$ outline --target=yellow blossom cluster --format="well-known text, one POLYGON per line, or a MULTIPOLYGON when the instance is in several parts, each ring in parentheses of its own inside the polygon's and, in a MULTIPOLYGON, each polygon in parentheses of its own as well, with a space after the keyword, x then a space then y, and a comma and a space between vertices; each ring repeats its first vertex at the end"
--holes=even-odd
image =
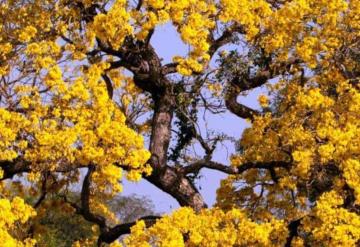
POLYGON ((20 34, 19 32, 19 37, 18 39, 22 42, 27 42, 31 40, 36 35, 37 31, 38 30, 34 27, 32 26, 28 26, 21 30, 20 34))
MULTIPOLYGON (((96 36, 105 42, 110 44, 114 49, 118 49, 120 47, 126 36, 132 34, 133 29, 129 22, 130 15, 126 9, 126 0, 116 0, 113 5, 111 9, 105 14, 99 14, 94 18, 94 22, 89 26, 89 32, 94 32, 96 36)), ((88 34, 94 38, 95 36, 88 34)))
POLYGON ((25 224, 28 220, 28 219, 36 215, 35 210, 28 205, 24 203, 23 198, 15 197, 10 201, 7 199, 0 198, 0 242, 10 247, 29 247, 34 246, 36 242, 32 239, 28 238, 23 241, 20 241, 11 235, 12 231, 16 228, 18 223, 25 224))
POLYGON ((25 119, 21 114, 9 112, 4 109, 0 108, 0 124, 1 132, 0 136, 1 140, 0 145, 0 160, 12 160, 17 157, 18 151, 26 147, 26 141, 22 140, 22 141, 17 140, 17 136, 16 133, 18 133, 25 127, 24 123, 25 119))
MULTIPOLYGON (((282 55, 277 57, 284 59, 291 53, 295 53, 312 67, 325 60, 318 61, 320 55, 330 57, 334 54, 334 50, 343 42, 339 38, 339 33, 343 40, 351 38, 339 23, 345 23, 356 27, 357 12, 358 4, 354 1, 335 0, 331 1, 299 0, 287 2, 279 8, 272 8, 271 4, 266 1, 254 1, 250 0, 242 1, 223 0, 218 3, 214 1, 202 1, 184 0, 180 1, 162 0, 154 0, 144 1, 141 9, 131 9, 126 1, 120 0, 114 3, 106 14, 102 13, 96 15, 93 21, 88 24, 86 36, 88 47, 84 47, 85 42, 76 49, 85 50, 93 46, 95 37, 117 49, 120 47, 125 37, 134 35, 138 40, 144 41, 156 26, 171 21, 178 31, 182 40, 192 47, 188 57, 174 56, 174 62, 178 63, 178 72, 184 75, 190 75, 194 72, 200 72, 208 62, 210 57, 208 53, 215 28, 225 27, 232 31, 232 25, 238 30, 240 26, 248 41, 259 43, 270 53, 276 51, 282 55), (295 42, 297 47, 292 49, 295 42)), ((64 29, 64 21, 56 26, 59 30, 64 29)), ((80 34, 75 37, 81 43, 80 34)))
POLYGON ((246 39, 253 40, 257 34, 258 34, 263 23, 263 19, 270 16, 273 12, 270 4, 266 1, 261 0, 259 1, 248 0, 246 1, 241 1, 224 0, 220 1, 222 9, 219 16, 221 21, 225 23, 231 22, 233 21, 245 28, 246 39))
MULTIPOLYGON (((266 114, 260 117, 255 117, 251 128, 246 129, 240 142, 243 152, 232 157, 232 164, 239 167, 243 164, 249 162, 269 162, 269 168, 277 161, 292 164, 288 167, 274 168, 276 175, 280 178, 279 184, 272 186, 256 186, 256 184, 269 183, 273 180, 269 171, 263 173, 256 170, 249 170, 235 178, 228 178, 219 191, 218 198, 220 205, 228 205, 230 201, 244 200, 256 201, 258 196, 256 192, 263 187, 267 194, 267 200, 272 201, 274 208, 281 208, 292 211, 290 203, 281 205, 280 201, 292 200, 287 193, 298 193, 299 197, 305 196, 303 187, 299 186, 303 183, 313 183, 322 181, 320 170, 327 169, 337 169, 341 171, 335 176, 355 191, 355 203, 359 204, 359 159, 360 151, 359 146, 360 127, 358 121, 360 115, 358 98, 360 94, 358 90, 345 81, 335 81, 337 89, 335 95, 328 94, 328 87, 334 87, 333 83, 330 79, 326 85, 323 80, 327 75, 321 75, 319 81, 320 87, 303 88, 295 83, 288 84, 281 93, 284 93, 284 100, 278 109, 281 113, 277 115, 266 114), (245 181, 247 185, 238 191, 233 186, 238 181, 245 181), (231 197, 236 192, 236 198, 231 197)), ((335 80, 339 79, 339 73, 332 71, 333 76, 335 80)), ((262 214, 261 203, 257 204, 262 214)), ((303 204, 298 200, 299 206, 303 204)), ((308 210, 310 208, 306 207, 302 209, 308 210)))
POLYGON ((21 51, 24 47, 24 42, 29 42, 36 37, 38 29, 49 31, 50 20, 49 19, 50 14, 48 10, 44 10, 42 4, 46 1, 36 1, 36 3, 22 3, 25 5, 17 4, 21 1, 2 1, 0 5, 0 76, 7 75, 12 69, 13 65, 18 63, 23 58, 13 51, 21 51), (35 16, 38 18, 31 18, 31 16, 35 16))
POLYGON ((350 1, 340 0, 322 1, 312 0, 296 0, 287 2, 280 8, 273 11, 262 23, 262 28, 264 33, 259 40, 266 51, 270 53, 275 51, 279 54, 278 59, 282 60, 287 59, 290 54, 299 56, 310 68, 314 68, 320 64, 326 65, 327 59, 332 57, 336 49, 345 41, 350 39, 355 33, 349 33, 347 28, 358 25, 356 19, 358 20, 358 12, 356 13, 359 4, 357 0, 350 1), (348 19, 351 15, 356 21, 348 19))
MULTIPOLYGON (((76 15, 67 9, 58 7, 55 3, 40 1, 27 5, 18 4, 13 0, 13 6, 0 3, 0 10, 3 14, 0 18, 2 34, 0 38, 0 74, 13 82, 1 89, 0 125, 0 161, 11 161, 18 159, 32 168, 26 179, 33 184, 32 189, 39 190, 43 172, 54 171, 75 171, 58 179, 58 190, 65 184, 78 182, 80 177, 77 168, 93 164, 97 166, 93 175, 92 188, 99 201, 91 201, 91 207, 96 212, 109 217, 112 213, 99 200, 110 197, 121 191, 122 167, 126 167, 129 171, 127 175, 128 179, 138 181, 144 173, 149 175, 151 168, 146 163, 151 154, 144 148, 143 138, 127 126, 125 115, 109 97, 102 75, 109 66, 105 62, 85 67, 77 64, 68 64, 63 66, 62 62, 70 58, 74 60, 84 51, 82 42, 76 32, 70 37, 78 42, 71 47, 57 40, 56 32, 67 35, 66 28, 79 28, 67 20, 76 15), (56 13, 56 21, 49 22, 50 13, 56 13), (13 31, 12 26, 18 26, 13 31), (69 51, 72 56, 68 57, 69 51)), ((100 37, 105 30, 107 36, 113 34, 112 38, 107 37, 105 41, 114 46, 122 44, 118 34, 119 30, 115 30, 116 35, 104 24, 104 20, 118 20, 123 13, 126 19, 125 1, 117 1, 115 10, 106 16, 98 15, 93 32, 100 37)), ((11 240, 9 236, 1 242, 21 246, 22 241, 11 240)), ((4 198, 0 205, 5 207, 7 203, 4 198)), ((1 179, 5 171, 1 170, 1 179)), ((122 73, 116 77, 123 78, 122 73)), ((113 27, 120 25, 116 22, 113 27)), ((31 240, 25 243, 32 244, 31 240)), ((33 195, 38 193, 33 191, 33 195)))
POLYGON ((274 112, 255 117, 251 127, 245 130, 240 142, 241 152, 232 156, 231 163, 236 167, 251 163, 264 165, 263 169, 250 169, 239 175, 233 175, 223 181, 218 192, 218 206, 227 209, 235 204, 250 213, 252 219, 263 219, 275 215, 288 221, 302 219, 302 231, 310 236, 293 238, 293 246, 303 246, 304 242, 334 246, 355 246, 359 240, 358 229, 358 217, 345 202, 351 200, 345 189, 350 190, 354 197, 351 202, 356 208, 359 203, 359 187, 360 127, 359 123, 360 115, 358 78, 349 79, 358 68, 358 62, 355 56, 345 52, 345 47, 351 51, 360 35, 357 28, 359 24, 359 14, 353 11, 358 8, 359 1, 312 1, 300 0, 287 2, 263 19, 261 31, 265 33, 255 38, 266 51, 275 55, 277 60, 287 61, 289 56, 299 58, 304 67, 293 65, 290 78, 281 78, 273 90, 277 98, 274 112), (339 59, 340 55, 346 58, 339 59))
POLYGON ((266 222, 258 223, 247 218, 246 214, 240 210, 234 209, 225 212, 217 208, 209 210, 204 210, 199 213, 195 213, 192 209, 183 207, 172 214, 164 217, 156 222, 156 224, 149 228, 145 228, 145 221, 139 221, 131 230, 131 235, 124 240, 127 246, 174 246, 175 247, 186 246, 279 246, 283 245, 286 239, 287 233, 287 228, 283 221, 273 219, 266 222))
POLYGON ((60 55, 61 49, 60 47, 56 42, 52 41, 42 41, 40 42, 36 42, 30 43, 26 46, 25 53, 33 62, 34 67, 36 70, 47 69, 55 65, 57 60, 61 54, 60 55))
POLYGON ((314 245, 339 246, 356 246, 356 244, 360 239, 360 218, 358 214, 348 211, 340 206, 345 202, 339 193, 335 191, 331 191, 323 194, 319 199, 316 206, 311 214, 304 219, 303 227, 305 232, 311 232, 312 236, 311 243, 314 245))
MULTIPOLYGON (((86 165, 93 163, 103 166, 105 170, 98 170, 109 174, 111 165, 131 166, 139 173, 150 173, 150 168, 144 165, 149 157, 149 152, 143 149, 143 138, 125 125, 125 116, 108 97, 105 84, 100 80, 103 69, 108 68, 106 64, 94 64, 85 72, 83 77, 76 78, 74 82, 65 82, 62 77, 62 72, 59 66, 50 67, 43 81, 53 96, 48 98, 48 104, 41 103, 44 99, 37 88, 20 87, 17 92, 21 98, 21 104, 26 111, 26 115, 11 113, 3 109, 4 117, 8 118, 9 124, 16 124, 19 128, 11 128, 10 133, 4 136, 4 145, 14 140, 22 131, 26 135, 32 135, 32 139, 19 140, 31 143, 30 148, 23 144, 24 159, 34 164, 43 164, 42 166, 36 165, 39 170, 46 169, 55 170, 66 163, 86 165), (17 115, 18 119, 12 119, 17 115)), ((3 148, 7 148, 7 152, 11 152, 12 145, 8 144, 3 148)), ((117 188, 117 182, 114 178, 113 185, 117 188)), ((116 178, 120 178, 121 173, 117 172, 116 178)), ((133 177, 139 178, 133 170, 133 177)), ((13 154, 12 159, 18 155, 13 154)), ((6 154, 5 150, 2 155, 6 154)))
POLYGON ((258 97, 258 101, 260 105, 260 106, 265 107, 267 107, 269 104, 269 100, 267 96, 265 95, 261 95, 258 97))

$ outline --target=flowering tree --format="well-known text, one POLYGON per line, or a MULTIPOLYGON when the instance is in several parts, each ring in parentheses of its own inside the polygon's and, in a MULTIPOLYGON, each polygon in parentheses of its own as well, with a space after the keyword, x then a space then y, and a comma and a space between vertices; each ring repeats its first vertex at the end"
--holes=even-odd
POLYGON ((33 246, 36 242, 36 220, 52 205, 44 202, 53 198, 71 213, 76 213, 92 224, 97 232, 96 238, 77 241, 72 246, 112 245, 144 246, 354 246, 360 243, 360 15, 360 0, 142 0, 136 1, 116 0, 57 0, 0 0, 0 176, 2 180, 0 206, 0 242, 10 246, 33 246), (106 204, 120 192, 123 170, 128 180, 145 179, 177 200, 182 207, 169 215, 143 217, 136 222, 125 223, 114 221, 114 211, 106 204), (202 116, 218 115, 225 111, 247 120, 252 124, 244 132, 228 164, 215 162, 213 155, 220 145, 235 139, 222 133, 201 128, 202 116), (150 42, 156 27, 170 22, 189 49, 187 56, 175 56, 172 63, 165 64, 150 42), (218 190, 216 205, 209 210, 195 184, 199 171, 204 168, 216 170, 228 174, 218 190), (253 109, 238 101, 238 96, 260 87, 266 89, 268 96, 259 95, 260 109, 253 109), (69 187, 75 184, 82 186, 80 200, 70 197, 69 187), (37 196, 37 201, 26 204, 27 195, 37 196), (201 156, 192 152, 192 146, 196 146, 201 156), (116 239, 130 233, 121 243, 116 239))

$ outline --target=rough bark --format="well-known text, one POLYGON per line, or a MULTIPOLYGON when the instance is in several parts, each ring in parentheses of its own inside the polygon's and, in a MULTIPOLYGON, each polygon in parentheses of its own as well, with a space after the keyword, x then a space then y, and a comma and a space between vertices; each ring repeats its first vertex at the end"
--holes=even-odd
POLYGON ((171 195, 178 201, 181 206, 187 206, 191 207, 195 210, 198 211, 202 209, 207 207, 207 206, 203 199, 201 195, 191 181, 186 177, 179 171, 171 167, 167 166, 159 173, 154 173, 150 176, 145 178, 150 182, 163 191, 171 195))
POLYGON ((154 169, 160 169, 167 165, 167 152, 171 136, 171 123, 173 118, 174 106, 174 97, 170 95, 172 93, 167 90, 161 95, 156 95, 157 99, 155 101, 155 107, 152 122, 152 129, 149 149, 152 155, 151 158, 151 163, 154 169))

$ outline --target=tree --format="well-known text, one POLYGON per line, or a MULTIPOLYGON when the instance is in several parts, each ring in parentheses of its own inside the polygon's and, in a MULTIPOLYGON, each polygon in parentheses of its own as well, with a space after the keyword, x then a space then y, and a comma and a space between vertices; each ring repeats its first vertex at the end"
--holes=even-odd
POLYGON ((14 197, 8 186, 2 186, 0 225, 0 240, 10 246, 32 246, 36 241, 29 230, 27 235, 16 233, 33 216, 47 197, 56 196, 85 220, 98 227, 99 232, 95 240, 88 239, 74 245, 120 245, 117 238, 130 233, 122 242, 127 246, 355 246, 360 243, 360 87, 360 1, 356 0, 197 0, 182 0, 96 1, 2 0, 0 7, 0 86, 0 157, 1 177, 4 183, 30 184, 30 191, 40 199, 29 205, 23 203, 27 193, 20 188, 20 196, 14 197), (113 200, 121 190, 122 170, 131 181, 145 179, 177 200, 182 207, 169 215, 141 217, 138 221, 111 225, 112 210, 104 202, 113 200), (170 22, 189 49, 187 56, 175 56, 172 62, 165 65, 151 43, 157 26, 170 22), (239 140, 205 128, 201 122, 224 112, 246 119, 251 123, 239 140), (195 184, 199 173, 204 167, 228 174, 218 190, 216 206, 209 209, 195 184), (228 165, 214 160, 214 153, 220 145, 228 145, 233 142, 238 146, 228 165), (261 87, 268 93, 259 96, 260 109, 254 109, 239 102, 238 97, 261 87), (68 190, 74 183, 81 186, 80 200, 75 202, 68 190), (194 146, 202 156, 192 152, 194 146))

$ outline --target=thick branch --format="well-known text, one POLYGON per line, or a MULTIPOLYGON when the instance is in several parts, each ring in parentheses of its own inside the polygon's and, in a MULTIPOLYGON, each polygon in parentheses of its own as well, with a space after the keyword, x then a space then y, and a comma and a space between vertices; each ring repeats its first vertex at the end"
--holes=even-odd
POLYGON ((130 234, 131 232, 131 227, 135 225, 139 220, 143 220, 145 223, 146 227, 150 227, 156 223, 156 220, 162 218, 159 216, 147 216, 139 218, 136 222, 134 222, 127 223, 116 225, 116 226, 101 234, 100 235, 98 239, 98 245, 104 242, 107 243, 111 243, 113 242, 121 236, 125 234, 130 234))
MULTIPOLYGON (((234 114, 240 117, 253 120, 254 116, 259 115, 259 112, 252 109, 237 102, 237 98, 240 93, 249 90, 259 87, 265 84, 270 79, 282 74, 289 69, 290 69, 291 65, 301 63, 301 60, 293 58, 285 62, 280 63, 275 65, 271 68, 268 63, 264 68, 257 72, 255 76, 251 77, 248 75, 243 75, 235 76, 232 80, 228 82, 228 86, 227 93, 225 97, 225 103, 227 108, 234 114)), ((270 59, 268 62, 270 63, 270 59)))
POLYGON ((287 162, 282 161, 262 162, 253 163, 251 162, 245 163, 241 165, 238 167, 228 166, 217 162, 211 161, 201 160, 194 163, 183 168, 182 167, 182 172, 185 174, 196 173, 200 171, 201 169, 206 168, 220 171, 229 174, 240 174, 250 169, 266 169, 270 170, 278 167, 285 168, 289 167, 291 164, 287 162))
POLYGON ((88 171, 84 179, 81 192, 81 208, 79 213, 83 215, 84 218, 88 221, 95 223, 99 226, 102 231, 106 228, 106 219, 101 216, 93 214, 90 209, 90 193, 91 177, 93 173, 95 170, 95 166, 91 165, 89 165, 88 171))
POLYGON ((265 70, 258 73, 255 77, 251 78, 245 78, 242 76, 236 77, 230 82, 228 86, 227 91, 225 98, 225 104, 228 110, 229 110, 234 114, 241 118, 254 120, 254 116, 260 115, 259 112, 237 102, 237 98, 240 92, 252 89, 260 86, 264 84, 271 78, 271 74, 269 70, 265 70))
POLYGON ((153 184, 163 191, 167 193, 176 199, 181 206, 187 206, 192 207, 195 211, 199 211, 207 206, 198 190, 188 178, 180 171, 172 167, 167 166, 161 170, 161 172, 154 173, 154 171, 152 175, 144 178, 153 184))
POLYGON ((26 172, 30 172, 30 164, 27 162, 21 160, 21 159, 18 158, 12 161, 0 161, 0 167, 3 171, 4 173, 2 178, 0 178, 0 181, 3 180, 11 178, 16 175, 22 173, 26 172))
POLYGON ((110 67, 106 70, 110 70, 115 69, 122 67, 125 68, 133 73, 137 73, 139 70, 140 69, 128 63, 123 60, 117 60, 119 61, 110 62, 110 67))
POLYGON ((290 247, 291 245, 291 243, 294 237, 298 236, 298 229, 301 224, 301 222, 302 218, 295 220, 290 222, 288 226, 289 234, 286 241, 285 246, 286 247, 290 247))
MULTIPOLYGON (((13 178, 16 175, 18 175, 22 173, 28 173, 32 171, 31 163, 27 161, 24 161, 22 157, 19 157, 12 161, 0 161, 0 167, 3 171, 4 173, 2 178, 0 178, 0 181, 13 178)), ((81 168, 87 167, 88 166, 77 164, 61 164, 60 166, 56 168, 53 172, 64 173, 70 172, 81 168)), ((45 169, 44 172, 46 172, 45 169)))
POLYGON ((197 211, 207 206, 197 189, 189 179, 173 168, 167 165, 169 143, 171 138, 171 125, 175 108, 175 99, 174 94, 172 91, 172 86, 167 83, 162 83, 162 85, 167 85, 161 88, 163 89, 152 93, 153 100, 155 101, 154 109, 154 113, 152 121, 152 130, 150 140, 150 151, 152 155, 150 161, 149 161, 153 168, 154 169, 152 175, 145 178, 150 182, 163 191, 171 195, 178 201, 181 206, 189 206, 193 208, 197 211))
POLYGON ((233 38, 236 33, 245 33, 244 28, 241 26, 237 24, 234 24, 234 25, 224 31, 220 37, 215 40, 212 40, 211 45, 209 49, 209 53, 211 57, 214 55, 219 48, 229 43, 233 38))
POLYGON ((234 114, 241 118, 247 119, 254 120, 254 117, 259 115, 261 114, 257 111, 246 106, 242 104, 238 103, 237 98, 239 94, 239 91, 236 85, 229 85, 227 92, 225 96, 225 104, 228 110, 234 114))
POLYGON ((175 73, 177 72, 176 66, 177 68, 178 63, 170 63, 168 64, 167 64, 163 66, 162 67, 162 74, 165 75, 175 73))
POLYGON ((256 88, 263 85, 270 79, 274 76, 273 75, 272 71, 266 69, 261 71, 260 71, 253 77, 245 77, 241 76, 233 78, 232 82, 231 80, 231 85, 235 86, 241 92, 256 88))

